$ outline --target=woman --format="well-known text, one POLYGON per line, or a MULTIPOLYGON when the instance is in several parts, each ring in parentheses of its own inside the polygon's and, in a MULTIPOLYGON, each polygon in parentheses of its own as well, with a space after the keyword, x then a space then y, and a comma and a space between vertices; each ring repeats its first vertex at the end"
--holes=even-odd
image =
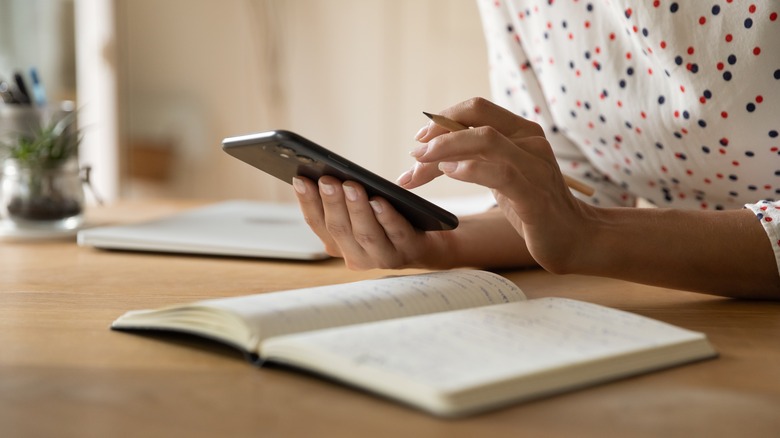
POLYGON ((499 209, 463 219, 459 228, 451 232, 417 232, 382 199, 369 200, 360 185, 324 177, 317 183, 298 177, 293 184, 306 219, 333 256, 342 256, 351 269, 373 268, 485 266, 494 267, 538 265, 554 273, 573 273, 604 276, 661 286, 737 297, 780 298, 780 202, 780 120, 780 6, 772 2, 640 2, 525 1, 479 0, 490 56, 492 89, 496 104, 476 98, 445 109, 440 113, 474 129, 450 133, 433 123, 422 128, 415 139, 421 143, 411 154, 419 162, 397 182, 411 189, 442 175, 491 188, 499 209), (562 172, 597 187, 594 197, 576 198, 566 187, 562 172), (644 198, 661 208, 634 208, 637 198, 644 198))

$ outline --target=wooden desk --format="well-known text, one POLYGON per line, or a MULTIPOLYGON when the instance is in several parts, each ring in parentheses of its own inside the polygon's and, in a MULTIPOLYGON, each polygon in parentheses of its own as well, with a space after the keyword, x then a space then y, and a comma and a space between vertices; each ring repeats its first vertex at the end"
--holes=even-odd
MULTIPOLYGON (((552 295, 573 297, 631 311, 706 333, 721 354, 721 358, 536 401, 464 420, 441 420, 382 399, 306 375, 283 370, 253 368, 231 349, 174 336, 154 337, 109 331, 110 322, 128 309, 148 308, 206 298, 248 294, 379 277, 388 272, 349 272, 337 260, 307 263, 108 252, 77 247, 73 241, 0 244, 0 433, 3 437, 214 436, 411 436, 463 437, 484 436, 780 436, 780 303, 736 301, 637 285, 619 281, 575 276, 556 277, 541 271, 503 272, 531 297, 552 295)), ((173 211, 183 205, 146 202, 92 211, 92 218, 101 222, 147 218, 173 211)))

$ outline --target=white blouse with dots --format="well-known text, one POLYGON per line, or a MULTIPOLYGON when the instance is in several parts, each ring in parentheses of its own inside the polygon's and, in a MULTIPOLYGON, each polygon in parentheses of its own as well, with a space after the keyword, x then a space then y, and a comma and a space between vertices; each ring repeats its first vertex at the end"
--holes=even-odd
POLYGON ((780 270, 780 197, 780 2, 731 0, 706 1, 546 0, 478 0, 488 47, 493 100, 515 113, 541 124, 558 158, 562 171, 597 187, 597 193, 588 201, 602 206, 631 206, 639 196, 661 207, 717 210, 747 207, 756 213, 771 241, 780 270))

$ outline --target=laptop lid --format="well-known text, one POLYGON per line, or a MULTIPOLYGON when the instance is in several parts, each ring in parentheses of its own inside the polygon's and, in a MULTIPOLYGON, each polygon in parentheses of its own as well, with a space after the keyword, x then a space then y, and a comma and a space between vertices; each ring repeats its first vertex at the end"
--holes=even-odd
POLYGON ((177 253, 303 260, 318 260, 328 258, 323 244, 305 222, 297 205, 235 200, 224 202, 190 210, 160 219, 124 225, 98 227, 81 230, 77 235, 78 245, 104 249, 177 253))

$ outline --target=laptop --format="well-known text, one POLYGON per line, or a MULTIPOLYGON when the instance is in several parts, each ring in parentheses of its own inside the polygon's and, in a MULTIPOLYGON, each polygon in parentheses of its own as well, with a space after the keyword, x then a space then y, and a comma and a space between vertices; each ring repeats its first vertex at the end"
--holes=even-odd
POLYGON ((78 245, 103 249, 224 256, 289 259, 296 260, 319 260, 329 258, 323 244, 305 222, 297 205, 233 200, 189 210, 156 220, 124 225, 96 227, 80 230, 77 235, 78 245))

